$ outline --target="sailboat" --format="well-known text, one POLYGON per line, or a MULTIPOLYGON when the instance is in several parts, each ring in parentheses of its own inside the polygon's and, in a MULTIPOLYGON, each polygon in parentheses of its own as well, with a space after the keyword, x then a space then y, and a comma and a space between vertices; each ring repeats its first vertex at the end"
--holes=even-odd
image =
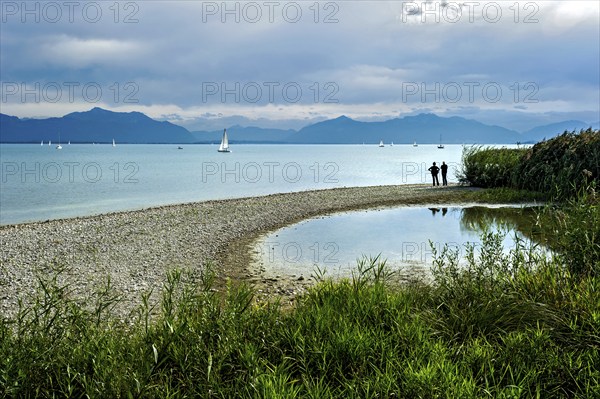
POLYGON ((379 147, 384 147, 384 144, 382 139, 379 144, 379 147))
POLYGON ((42 140, 40 145, 43 146, 43 140, 42 140))
POLYGON ((440 135, 440 144, 436 147, 439 149, 444 149, 444 145, 442 143, 442 135, 440 135))
POLYGON ((56 147, 57 150, 61 150, 62 148, 61 142, 60 139, 60 132, 59 135, 59 143, 56 147))
POLYGON ((226 131, 226 129, 224 129, 224 131, 219 149, 218 148, 218 152, 230 152, 229 148, 228 137, 226 131))
POLYGON ((393 146, 394 145, 393 140, 390 145, 391 146, 393 146))
POLYGON ((71 145, 70 139, 68 142, 68 145, 71 145))
POLYGON ((49 146, 51 146, 51 140, 49 140, 48 145, 49 146))
POLYGON ((112 143, 112 147, 116 147, 116 144, 114 139, 113 137, 112 143))
POLYGON ((413 147, 418 147, 418 144, 416 143, 416 139, 413 143, 413 147))

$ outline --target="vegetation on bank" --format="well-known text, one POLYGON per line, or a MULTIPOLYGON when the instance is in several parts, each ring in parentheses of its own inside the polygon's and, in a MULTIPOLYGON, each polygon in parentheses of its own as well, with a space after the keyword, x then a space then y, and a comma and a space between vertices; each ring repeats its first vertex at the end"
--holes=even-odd
POLYGON ((600 184, 600 131, 590 129, 579 132, 566 132, 557 137, 525 149, 499 149, 472 147, 464 150, 461 182, 482 187, 493 187, 493 191, 484 191, 481 195, 499 196, 505 199, 510 196, 519 195, 524 190, 529 190, 529 197, 543 196, 552 201, 538 216, 534 224, 539 237, 542 237, 543 243, 555 251, 565 265, 577 276, 600 273, 600 197, 596 191, 600 184))
POLYGON ((590 129, 579 132, 566 132, 559 136, 550 140, 540 142, 529 148, 511 149, 504 148, 500 149, 473 147, 468 148, 464 151, 462 163, 463 168, 460 180, 464 183, 480 187, 491 188, 499 187, 519 189, 544 193, 552 198, 560 200, 571 198, 576 196, 581 188, 591 186, 600 187, 600 131, 590 129))
MULTIPOLYGON (((68 286, 61 286, 59 276, 41 280, 35 305, 21 309, 16 319, 0 321, 0 397, 170 398, 189 397, 343 398, 522 398, 537 397, 582 398, 600 397, 600 349, 599 202, 594 190, 599 170, 587 169, 588 161, 566 163, 570 153, 554 159, 570 170, 556 173, 552 192, 563 199, 559 204, 550 203, 530 222, 546 236, 555 253, 554 257, 520 245, 509 253, 502 251, 501 235, 485 233, 479 252, 468 250, 465 265, 458 266, 457 254, 446 248, 435 254, 432 282, 413 281, 398 287, 381 259, 362 259, 353 277, 338 282, 322 278, 290 309, 283 309, 277 302, 257 304, 253 300, 254 291, 246 285, 229 283, 223 293, 215 290, 215 272, 209 267, 195 279, 178 270, 168 274, 161 303, 153 306, 144 295, 137 312, 125 323, 110 315, 117 300, 108 283, 83 305, 70 297, 68 286), (588 177, 566 181, 579 168, 588 177)), ((509 153, 472 153, 465 166, 485 170, 485 164, 511 164, 527 169, 522 157, 509 153)), ((506 186, 478 194, 501 198, 514 197, 522 183, 508 180, 506 186)), ((562 135, 558 139, 565 148, 572 148, 567 141, 596 143, 598 133, 590 132, 591 136, 562 135)), ((545 152, 561 146, 550 141, 531 151, 529 159, 544 159, 545 152)), ((573 149, 579 155, 593 160, 594 152, 583 152, 573 149)))
POLYGON ((144 300, 130 327, 110 318, 108 311, 116 299, 99 293, 96 306, 90 310, 68 298, 67 289, 56 284, 56 280, 41 282, 40 298, 34 307, 22 311, 15 324, 0 324, 0 384, 3 396, 12 397, 168 398, 173 397, 219 397, 310 398, 453 397, 469 398, 492 397, 598 397, 600 393, 600 312, 598 279, 575 279, 559 262, 522 249, 505 255, 499 235, 487 234, 479 257, 470 252, 468 268, 458 267, 454 253, 437 253, 432 285, 416 281, 401 287, 389 285, 389 273, 379 259, 363 260, 353 278, 337 282, 323 280, 302 297, 296 307, 285 312, 276 303, 257 305, 252 302, 253 291, 244 285, 229 285, 224 295, 213 291, 214 274, 208 270, 196 285, 190 283, 177 271, 169 274, 158 316, 151 316, 151 305, 144 300))

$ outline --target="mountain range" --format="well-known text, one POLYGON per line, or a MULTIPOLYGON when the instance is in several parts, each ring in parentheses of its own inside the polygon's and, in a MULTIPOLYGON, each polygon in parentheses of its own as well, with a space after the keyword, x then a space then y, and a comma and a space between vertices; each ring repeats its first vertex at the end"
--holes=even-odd
MULTIPOLYGON (((401 144, 414 143, 431 143, 458 144, 467 143, 490 144, 503 144, 536 142, 546 138, 550 138, 565 131, 579 130, 591 127, 597 129, 600 122, 590 123, 570 120, 538 127, 522 133, 499 126, 485 124, 475 120, 458 117, 441 117, 434 114, 421 114, 377 122, 360 122, 344 116, 308 125, 299 130, 287 130, 271 128, 233 126, 227 127, 230 143, 337 144, 377 143, 381 140, 401 144)), ((35 119, 22 119, 0 113, 0 143, 35 143, 47 140, 78 143, 107 143, 114 139, 120 143, 208 143, 221 141, 222 130, 191 132, 183 127, 164 121, 157 121, 139 112, 115 112, 97 108, 84 112, 74 112, 59 118, 35 119)))
POLYGON ((317 143, 321 144, 344 143, 358 144, 364 142, 376 143, 381 140, 386 143, 393 142, 403 144, 412 143, 416 141, 420 143, 437 143, 442 142, 448 144, 475 143, 514 143, 522 140, 522 136, 517 132, 498 126, 486 125, 477 121, 456 117, 445 118, 432 114, 419 114, 419 115, 393 119, 381 122, 364 122, 356 121, 345 116, 307 126, 299 131, 290 138, 290 142, 301 143, 317 143))
POLYGON ((35 119, 20 119, 16 117, 0 114, 0 142, 16 142, 27 143, 45 141, 83 143, 105 143, 110 142, 114 139, 121 143, 190 143, 194 141, 190 132, 186 129, 168 122, 157 121, 139 112, 133 112, 125 113, 108 111, 101 108, 95 108, 86 112, 74 112, 59 118, 35 119))

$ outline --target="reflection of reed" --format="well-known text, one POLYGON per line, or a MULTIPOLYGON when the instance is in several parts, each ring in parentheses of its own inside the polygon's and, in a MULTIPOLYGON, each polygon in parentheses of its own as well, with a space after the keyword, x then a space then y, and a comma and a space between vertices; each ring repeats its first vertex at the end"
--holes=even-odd
POLYGON ((461 209, 460 227, 461 231, 474 231, 480 233, 494 228, 503 232, 508 232, 513 230, 518 232, 531 241, 544 244, 547 241, 541 236, 540 231, 536 224, 536 213, 535 208, 531 207, 521 208, 512 208, 508 207, 498 208, 475 207, 461 209))

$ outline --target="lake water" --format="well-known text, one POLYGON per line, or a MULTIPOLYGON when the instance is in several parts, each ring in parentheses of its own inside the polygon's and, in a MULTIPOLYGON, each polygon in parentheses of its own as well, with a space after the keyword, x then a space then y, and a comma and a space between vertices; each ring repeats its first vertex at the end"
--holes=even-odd
POLYGON ((411 271, 430 267, 434 256, 431 245, 439 252, 447 244, 449 249, 457 250, 464 261, 468 245, 473 245, 476 251, 481 244, 480 235, 485 230, 504 233, 503 248, 507 254, 515 245, 515 236, 522 240, 529 246, 531 233, 523 234, 532 224, 533 208, 507 207, 446 207, 434 205, 427 207, 404 207, 348 212, 310 219, 278 230, 262 237, 254 247, 255 267, 261 269, 262 275, 268 278, 310 276, 318 268, 331 277, 348 276, 356 269, 357 259, 380 256, 395 271, 411 271))
POLYGON ((427 169, 434 160, 440 165, 443 160, 450 166, 448 178, 450 182, 456 181, 455 172, 460 163, 462 152, 462 145, 449 145, 440 150, 434 145, 398 145, 381 148, 375 145, 233 145, 231 153, 217 153, 217 145, 184 145, 182 150, 176 145, 120 145, 114 147, 107 145, 63 145, 63 150, 56 150, 54 146, 27 144, 0 144, 1 173, 0 208, 0 223, 5 224, 98 214, 115 211, 130 210, 166 204, 241 197, 336 187, 424 183, 429 183, 431 178, 427 169))

